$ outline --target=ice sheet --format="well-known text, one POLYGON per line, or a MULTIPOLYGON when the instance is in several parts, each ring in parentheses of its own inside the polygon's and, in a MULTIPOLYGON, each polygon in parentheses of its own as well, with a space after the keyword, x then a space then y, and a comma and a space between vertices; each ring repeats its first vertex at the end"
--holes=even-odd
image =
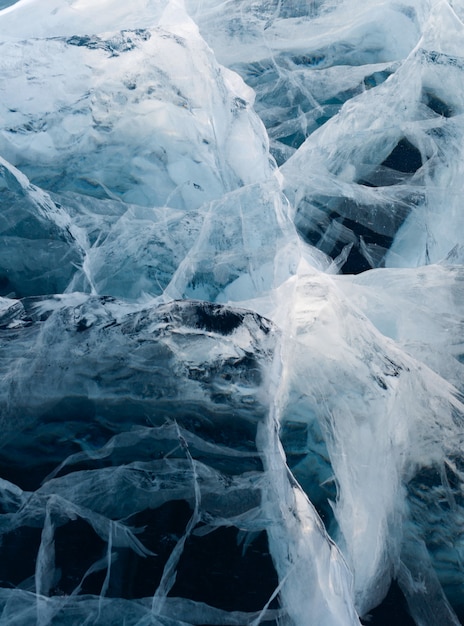
POLYGON ((462 149, 464 6, 461 0, 335 1, 168 0, 125 4, 118 0, 21 0, 0 10, 0 624, 6 626, 93 624, 356 626, 362 622, 458 625, 464 615, 462 333, 463 328, 462 149))

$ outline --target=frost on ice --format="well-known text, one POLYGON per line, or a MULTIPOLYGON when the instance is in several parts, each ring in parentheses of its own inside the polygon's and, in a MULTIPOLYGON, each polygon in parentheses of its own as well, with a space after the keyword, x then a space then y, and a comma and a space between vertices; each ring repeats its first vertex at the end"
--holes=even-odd
POLYGON ((125 4, 116 0, 24 0, 0 3, 0 426, 0 625, 60 624, 353 626, 357 624, 456 625, 464 620, 464 501, 463 416, 464 241, 462 237, 464 6, 460 0, 385 2, 165 0, 125 4))

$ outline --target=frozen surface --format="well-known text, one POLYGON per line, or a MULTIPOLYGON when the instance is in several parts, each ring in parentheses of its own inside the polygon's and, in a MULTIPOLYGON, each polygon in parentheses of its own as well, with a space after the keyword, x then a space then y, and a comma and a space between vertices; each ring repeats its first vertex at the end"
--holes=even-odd
POLYGON ((153 28, 139 28, 101 34, 82 34, 29 40, 27 45, 17 41, 1 42, 2 73, 0 153, 34 182, 54 191, 74 191, 102 198, 110 197, 145 206, 162 206, 194 208, 240 186, 268 178, 272 170, 267 148, 267 137, 261 122, 250 108, 254 94, 238 77, 217 64, 211 51, 200 37, 194 24, 178 10, 175 26, 169 27, 169 15, 163 14, 153 28))
POLYGON ((464 35, 463 24, 445 1, 434 7, 425 23, 422 36, 394 74, 376 88, 364 91, 345 104, 339 114, 313 133, 282 168, 286 178, 286 192, 294 205, 296 226, 306 240, 332 256, 337 256, 345 246, 351 247, 344 271, 351 273, 378 267, 413 267, 443 260, 460 242, 459 235, 462 230, 462 213, 459 208, 462 159, 463 66, 460 55, 464 35))
POLYGON ((454 626, 464 622, 464 389, 463 92, 464 8, 462 1, 250 0, 134 0, 21 0, 0 6, 0 626, 138 625, 333 626, 379 625, 454 626))

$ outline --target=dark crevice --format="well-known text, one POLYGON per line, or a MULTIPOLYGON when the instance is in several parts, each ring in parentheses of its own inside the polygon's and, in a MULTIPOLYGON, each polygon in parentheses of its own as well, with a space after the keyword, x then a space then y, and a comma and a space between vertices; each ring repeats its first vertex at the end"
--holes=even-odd
POLYGON ((420 151, 406 138, 402 138, 387 158, 382 162, 382 166, 404 173, 414 174, 423 165, 420 151))
POLYGON ((179 540, 184 534, 187 525, 192 514, 191 508, 187 502, 180 500, 168 502, 155 509, 148 509, 131 516, 126 522, 133 528, 142 529, 137 534, 137 539, 154 555, 142 556, 127 548, 118 548, 117 557, 112 565, 110 582, 108 593, 110 597, 121 597, 127 599, 135 599, 153 596, 159 586, 163 573, 164 568, 172 552, 179 540))
MULTIPOLYGON (((237 528, 220 528, 202 538, 194 535, 188 538, 178 569, 176 581, 170 595, 183 597, 206 603, 212 606, 226 610, 255 611, 262 609, 278 585, 278 580, 269 551, 266 532, 260 532, 245 549, 240 543, 237 528)), ((270 605, 270 609, 279 608, 275 599, 270 605)))
POLYGON ((35 575, 36 557, 40 545, 42 528, 22 527, 11 532, 3 534, 1 538, 0 555, 0 587, 10 587, 19 585, 35 575))
POLYGON ((106 567, 90 575, 83 580, 84 576, 89 568, 106 554, 106 544, 95 532, 91 526, 82 519, 72 520, 56 529, 54 537, 55 547, 55 566, 60 573, 60 577, 50 595, 69 595, 82 583, 81 593, 100 595, 106 574, 106 567))
POLYGON ((377 247, 379 251, 387 251, 393 243, 393 237, 376 232, 360 223, 332 211, 327 218, 327 223, 320 229, 307 230, 297 224, 298 231, 305 241, 320 249, 334 259, 339 256, 347 244, 353 244, 341 271, 345 274, 358 274, 370 269, 374 266, 382 266, 378 262, 374 264, 363 249, 371 245, 377 247), (341 224, 346 235, 340 234, 335 243, 328 241, 324 242, 325 230, 329 228, 331 222, 341 224))
POLYGON ((416 626, 415 622, 411 616, 408 609, 406 600, 396 581, 393 581, 386 596, 380 605, 371 611, 360 622, 366 626, 416 626))
POLYGON ((423 102, 434 112, 438 115, 448 118, 453 116, 454 114, 453 108, 446 103, 435 94, 430 91, 425 91, 423 94, 423 102))

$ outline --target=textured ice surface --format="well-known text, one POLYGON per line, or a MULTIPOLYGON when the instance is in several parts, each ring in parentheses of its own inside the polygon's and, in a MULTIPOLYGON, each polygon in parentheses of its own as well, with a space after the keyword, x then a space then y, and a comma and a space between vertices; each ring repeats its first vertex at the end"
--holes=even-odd
POLYGON ((462 214, 464 19, 463 1, 249 0, 134 0, 21 0, 0 7, 0 625, 205 625, 354 626, 362 623, 455 626, 464 619, 464 408, 463 402, 464 251, 462 214))
POLYGON ((257 92, 256 108, 267 127, 271 142, 271 150, 280 163, 285 161, 312 132, 336 114, 344 102, 358 94, 386 80, 401 59, 405 57, 415 45, 420 34, 424 3, 417 3, 415 9, 405 3, 304 2, 297 0, 282 2, 252 2, 245 0, 218 3, 214 0, 197 3, 192 0, 191 5, 202 32, 216 51, 219 60, 236 69, 257 92), (390 28, 385 28, 381 25, 388 22, 390 28))
POLYGON ((354 273, 373 267, 393 266, 398 267, 421 265, 442 260, 460 243, 459 234, 462 229, 462 215, 458 207, 460 194, 456 187, 462 165, 462 62, 459 56, 464 38, 463 25, 447 3, 437 3, 425 24, 422 37, 394 74, 376 88, 364 91, 346 103, 339 114, 311 135, 297 153, 281 168, 286 178, 286 191, 295 208, 295 222, 304 239, 333 256, 337 256, 345 246, 352 246, 344 271, 354 273))
POLYGON ((102 198, 113 197, 145 206, 164 205, 181 208, 194 208, 242 185, 268 178, 272 170, 263 125, 250 108, 253 94, 238 77, 219 65, 187 16, 179 12, 176 24, 169 29, 169 15, 156 21, 156 27, 118 31, 101 35, 83 34, 29 40, 26 46, 21 42, 1 42, 3 75, 0 153, 29 177, 32 182, 56 191, 76 191, 102 198))
MULTIPOLYGON (((358 623, 351 599, 351 578, 340 552, 327 535, 316 512, 290 474, 270 414, 266 368, 270 370, 278 334, 272 323, 250 311, 197 301, 178 301, 157 306, 129 306, 112 299, 73 294, 49 299, 26 299, 6 305, 1 322, 3 345, 10 356, 2 373, 2 434, 6 445, 1 470, 20 479, 25 492, 6 480, 2 484, 4 564, 11 550, 32 550, 17 572, 3 574, 19 584, 28 573, 39 600, 65 624, 75 609, 59 596, 87 594, 134 599, 153 596, 152 606, 146 607, 147 620, 178 615, 169 601, 169 594, 245 611, 249 614, 222 617, 220 623, 254 623, 253 609, 263 621, 280 615, 297 624, 311 611, 319 621, 333 624, 358 623), (221 578, 231 577, 227 596, 220 581, 216 586, 197 576, 194 555, 211 550, 209 535, 222 531, 222 550, 237 561, 242 550, 241 582, 233 583, 234 566, 222 566, 221 578), (65 541, 90 541, 95 551, 78 558, 66 553, 65 541), (280 610, 271 607, 278 580, 267 550, 271 551, 280 579, 280 610), (311 596, 297 583, 302 573, 310 579, 311 596), (253 570, 261 572, 259 591, 251 587, 240 593, 243 585, 255 585, 253 570), (16 368, 31 352, 35 354, 20 375, 16 368), (247 563, 248 549, 259 556, 247 563), (242 534, 243 550, 234 545, 242 534), (41 457, 31 453, 31 448, 43 450, 41 457), (32 537, 27 528, 40 529, 32 537), (269 548, 262 533, 269 532, 269 548), (26 391, 32 379, 35 388, 26 391)), ((214 609, 197 607, 199 617, 192 623, 216 623, 214 609)), ((19 601, 16 592, 7 597, 3 615, 6 621, 10 604, 19 601)), ((25 612, 32 596, 23 599, 25 612)), ((112 618, 104 617, 100 623, 111 623, 112 618)))
POLYGON ((336 479, 338 496, 333 508, 333 519, 326 513, 329 527, 353 566, 357 608, 363 614, 379 601, 386 591, 390 577, 399 567, 401 551, 410 545, 401 528, 410 523, 410 504, 406 486, 424 466, 443 463, 443 458, 460 455, 461 437, 453 443, 452 438, 459 432, 462 407, 452 388, 421 363, 410 358, 376 330, 325 276, 301 278, 282 298, 287 304, 282 345, 285 380, 280 420, 290 445, 294 445, 292 470, 316 502, 330 494, 321 491, 324 481, 314 481, 314 476, 325 471, 327 482, 336 479), (332 476, 326 467, 329 458, 332 476))

